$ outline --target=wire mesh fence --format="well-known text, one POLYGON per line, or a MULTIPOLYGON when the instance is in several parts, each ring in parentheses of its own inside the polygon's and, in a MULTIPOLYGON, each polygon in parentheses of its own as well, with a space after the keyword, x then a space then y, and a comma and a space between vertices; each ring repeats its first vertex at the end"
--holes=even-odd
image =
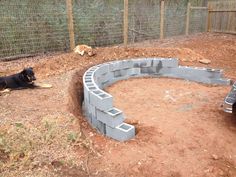
POLYGON ((128 14, 129 14, 128 18, 129 24, 128 28, 129 36, 128 34, 129 40, 127 40, 131 43, 138 42, 145 40, 156 39, 160 38, 160 2, 156 1, 149 3, 147 1, 143 1, 133 0, 134 1, 129 1, 129 9, 128 14))
POLYGON ((165 15, 164 36, 167 37, 182 35, 186 34, 185 33, 186 19, 186 13, 187 9, 188 8, 184 7, 165 6, 165 15))
POLYGON ((190 15, 190 25, 189 34, 193 34, 196 33, 200 31, 206 31, 207 29, 207 17, 208 11, 205 9, 192 9, 190 15))
POLYGON ((21 1, 10 0, 6 1, 0 1, 0 58, 2 57, 18 55, 26 54, 30 54, 53 51, 60 51, 68 49, 68 35, 66 14, 65 7, 57 5, 58 0, 45 1, 41 2, 34 0, 28 0, 21 1))
POLYGON ((122 43, 123 37, 123 2, 124 1, 120 0, 108 3, 105 1, 96 1, 96 3, 91 3, 94 1, 88 0, 86 1, 75 1, 74 4, 73 9, 75 37, 75 43, 86 44, 93 46, 103 46, 115 44, 122 43))
MULTIPOLYGON (((40 1, 34 0, 10 0, 6 1, 0 1, 0 58, 42 53, 54 51, 66 51, 70 50, 70 37, 68 27, 68 16, 66 0, 44 0, 40 1)), ((93 46, 105 46, 123 43, 124 17, 124 0, 104 1, 106 0, 72 0, 73 10, 74 39, 76 44, 85 44, 93 46)), ((128 9, 128 42, 131 43, 147 40, 160 38, 160 1, 151 1, 129 0, 128 9)), ((186 4, 181 5, 177 4, 170 4, 166 3, 164 10, 164 36, 167 37, 185 34, 186 16, 187 7, 186 4)), ((190 34, 205 31, 205 27, 207 16, 207 10, 192 10, 190 14, 190 34)))

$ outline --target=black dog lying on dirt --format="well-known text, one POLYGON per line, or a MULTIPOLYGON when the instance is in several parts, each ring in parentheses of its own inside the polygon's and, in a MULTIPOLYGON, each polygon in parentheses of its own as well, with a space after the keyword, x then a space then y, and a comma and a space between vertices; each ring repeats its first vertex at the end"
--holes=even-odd
POLYGON ((4 77, 0 77, 0 90, 7 89, 19 89, 30 88, 34 88, 38 86, 35 86, 33 81, 37 80, 36 79, 34 74, 33 69, 34 68, 30 67, 25 69, 19 73, 12 75, 4 77))

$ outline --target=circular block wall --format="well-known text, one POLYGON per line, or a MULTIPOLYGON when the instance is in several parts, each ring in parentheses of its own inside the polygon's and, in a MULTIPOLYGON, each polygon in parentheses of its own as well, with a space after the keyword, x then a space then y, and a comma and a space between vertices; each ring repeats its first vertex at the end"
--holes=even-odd
POLYGON ((179 78, 192 81, 209 84, 216 84, 229 85, 231 80, 223 78, 223 74, 222 70, 216 69, 209 69, 205 68, 193 67, 179 66, 178 59, 168 58, 139 58, 141 59, 136 59, 116 61, 109 62, 94 66, 88 69, 85 73, 83 77, 84 95, 84 101, 83 106, 85 115, 88 122, 101 133, 107 136, 120 141, 125 141, 134 138, 135 134, 135 127, 132 125, 123 122, 125 118, 122 111, 114 107, 113 106, 113 96, 106 92, 102 89, 120 80, 124 80, 133 77, 166 77, 179 78))

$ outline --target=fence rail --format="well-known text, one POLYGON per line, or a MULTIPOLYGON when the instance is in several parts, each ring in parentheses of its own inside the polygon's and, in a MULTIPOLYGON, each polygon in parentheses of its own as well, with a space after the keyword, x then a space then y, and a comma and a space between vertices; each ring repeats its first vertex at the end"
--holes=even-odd
POLYGON ((73 49, 76 44, 85 44, 93 46, 104 46, 124 43, 125 46, 131 43, 152 39, 161 39, 172 36, 185 35, 207 31, 229 32, 235 33, 235 12, 236 6, 229 5, 225 5, 221 8, 213 3, 209 3, 208 7, 196 7, 189 4, 182 5, 170 3, 166 1, 115 0, 113 1, 97 0, 44 0, 40 2, 36 0, 24 0, 20 1, 14 0, 0 1, 0 58, 17 58, 17 56, 25 56, 54 51, 67 51, 73 49), (218 24, 228 26, 224 30, 223 27, 218 28, 218 24), (219 21, 225 21, 226 25, 219 21))

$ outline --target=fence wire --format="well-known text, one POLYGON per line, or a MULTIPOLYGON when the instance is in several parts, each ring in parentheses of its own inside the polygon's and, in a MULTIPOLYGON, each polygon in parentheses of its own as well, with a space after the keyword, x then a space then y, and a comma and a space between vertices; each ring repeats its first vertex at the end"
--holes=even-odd
POLYGON ((90 0, 86 3, 82 1, 75 1, 73 10, 75 35, 75 40, 76 44, 87 44, 93 46, 104 46, 122 43, 123 41, 123 0, 118 0, 108 3, 104 1, 96 1, 96 3, 90 0))
POLYGON ((203 32, 207 30, 206 27, 207 27, 206 23, 207 25, 207 15, 208 11, 205 9, 192 9, 190 15, 190 25, 189 34, 195 34, 193 33, 203 32))
POLYGON ((7 1, 0 1, 0 58, 3 57, 19 55, 26 54, 31 54, 44 52, 57 51, 62 51, 68 49, 68 40, 67 19, 66 14, 65 7, 58 5, 60 0, 56 0, 44 1, 40 2, 35 0, 25 0, 23 1, 9 0, 7 1))
POLYGON ((160 35, 160 4, 159 2, 155 2, 149 3, 144 1, 132 0, 134 1, 129 1, 129 18, 128 16, 129 21, 129 25, 128 29, 129 35, 129 42, 133 43, 136 42, 153 39, 158 39, 160 35))
MULTIPOLYGON (((15 0, 0 1, 0 58, 25 55, 42 53, 56 51, 68 51, 70 47, 66 1, 64 0, 23 0, 19 1, 15 0)), ((75 41, 76 44, 85 44, 93 46, 105 46, 123 43, 123 19, 124 7, 123 0, 106 1, 102 0, 73 0, 73 14, 75 41)), ((139 42, 144 40, 159 39, 160 35, 160 1, 150 1, 130 0, 128 18, 129 23, 128 30, 128 39, 129 43, 139 42)), ((167 37, 185 34, 186 17, 187 5, 179 6, 178 4, 169 6, 168 2, 165 6, 164 23, 164 36, 167 37)), ((205 29, 207 11, 197 10, 192 10, 190 16, 190 33, 203 32, 205 29)))

